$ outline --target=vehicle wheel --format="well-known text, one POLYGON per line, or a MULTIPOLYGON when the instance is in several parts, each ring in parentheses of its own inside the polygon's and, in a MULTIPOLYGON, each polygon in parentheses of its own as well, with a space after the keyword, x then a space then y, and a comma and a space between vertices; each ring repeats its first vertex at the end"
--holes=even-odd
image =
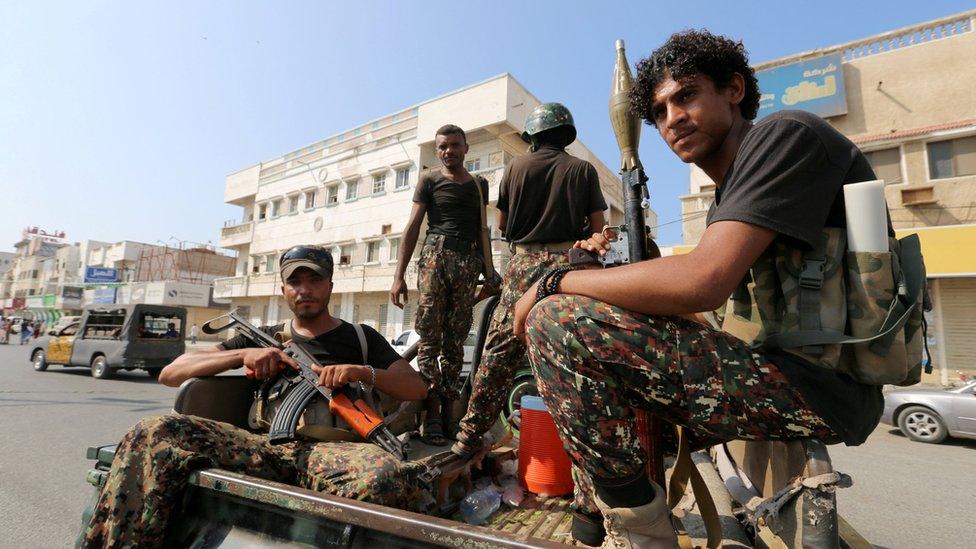
POLYGON ((507 422, 515 435, 518 436, 520 428, 520 416, 514 412, 520 409, 521 397, 527 395, 539 395, 538 390, 533 376, 531 370, 522 370, 517 373, 512 388, 507 395, 502 419, 507 422))
POLYGON ((899 415, 898 424, 901 431, 911 439, 916 441, 930 443, 941 443, 947 436, 947 429, 944 423, 938 415, 930 409, 920 406, 914 406, 906 409, 899 415))
POLYGON ((91 363, 91 374, 93 378, 100 379, 106 379, 110 377, 112 372, 108 366, 107 361, 104 356, 96 356, 91 363))
POLYGON ((35 371, 45 371, 48 365, 46 361, 46 356, 44 350, 36 350, 32 357, 32 361, 33 367, 35 371))

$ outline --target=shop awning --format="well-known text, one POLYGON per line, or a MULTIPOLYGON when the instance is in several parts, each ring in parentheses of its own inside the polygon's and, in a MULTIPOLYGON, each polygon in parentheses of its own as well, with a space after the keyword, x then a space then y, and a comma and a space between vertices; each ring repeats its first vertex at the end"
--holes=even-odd
POLYGON ((926 267, 927 276, 931 278, 960 277, 976 277, 976 223, 966 225, 958 225, 914 228, 896 230, 896 235, 900 238, 910 234, 918 234, 926 267))

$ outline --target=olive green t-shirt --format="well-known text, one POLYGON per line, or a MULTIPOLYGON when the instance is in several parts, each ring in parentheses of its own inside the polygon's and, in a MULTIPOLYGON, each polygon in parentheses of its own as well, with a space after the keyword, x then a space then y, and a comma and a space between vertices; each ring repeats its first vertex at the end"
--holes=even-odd
POLYGON ((482 204, 487 204, 488 196, 488 188, 486 180, 478 175, 465 182, 456 182, 449 179, 438 171, 431 171, 422 174, 412 201, 427 205, 428 234, 438 234, 475 242, 479 241, 480 233, 482 204), (482 200, 479 204, 479 191, 475 186, 475 180, 481 185, 482 200))
POLYGON ((588 215, 607 209, 596 170, 588 161, 574 157, 561 148, 543 146, 536 151, 513 160, 506 169, 500 184, 497 208, 507 213, 505 236, 508 241, 520 244, 539 243, 552 243, 576 240, 590 236, 593 231, 588 225, 588 215))

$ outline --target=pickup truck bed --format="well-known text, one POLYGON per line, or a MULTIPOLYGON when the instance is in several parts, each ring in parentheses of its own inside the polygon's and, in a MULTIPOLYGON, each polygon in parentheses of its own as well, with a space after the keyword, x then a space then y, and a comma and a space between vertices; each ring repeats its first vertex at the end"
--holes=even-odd
MULTIPOLYGON (((356 501, 218 469, 207 469, 192 475, 179 522, 172 524, 166 540, 167 546, 205 548, 255 546, 282 547, 422 547, 432 546, 465 547, 565 547, 572 542, 569 532, 571 522, 570 497, 540 498, 529 494, 518 509, 503 505, 481 526, 356 501)), ((103 484, 115 450, 114 445, 89 449, 88 457, 97 461, 88 475, 88 481, 98 488, 103 484)), ((86 523, 90 516, 87 512, 83 518, 86 523)))

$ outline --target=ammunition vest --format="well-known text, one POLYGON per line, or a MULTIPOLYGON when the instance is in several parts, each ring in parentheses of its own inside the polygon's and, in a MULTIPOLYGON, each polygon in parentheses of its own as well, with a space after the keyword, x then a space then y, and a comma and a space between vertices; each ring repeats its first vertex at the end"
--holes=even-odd
POLYGON ((923 356, 926 337, 924 310, 930 310, 927 298, 925 269, 917 234, 898 239, 890 238, 887 252, 856 252, 848 250, 846 230, 838 228, 825 228, 818 246, 806 252, 775 240, 752 266, 750 272, 733 294, 729 304, 738 326, 725 315, 725 330, 751 343, 757 349, 781 349, 815 364, 845 373, 860 383, 875 385, 911 385, 919 382, 922 370, 932 371, 923 356))
MULTIPOLYGON (((328 401, 320 395, 316 395, 307 405, 299 419, 296 433, 305 439, 324 441, 344 441, 363 442, 362 438, 344 421, 330 411, 328 401)), ((270 428, 272 421, 289 392, 300 383, 299 378, 279 375, 264 382, 255 394, 248 418, 249 425, 252 429, 266 431, 270 428)), ((399 408, 400 402, 375 390, 371 390, 361 385, 360 389, 367 403, 382 416, 386 416, 399 408)), ((363 364, 368 364, 368 346, 362 326, 357 323, 352 323, 360 344, 363 364)), ((274 334, 275 339, 284 344, 292 339, 291 324, 286 322, 281 331, 274 334)), ((406 427, 398 430, 391 426, 396 434, 407 431, 406 427)))

